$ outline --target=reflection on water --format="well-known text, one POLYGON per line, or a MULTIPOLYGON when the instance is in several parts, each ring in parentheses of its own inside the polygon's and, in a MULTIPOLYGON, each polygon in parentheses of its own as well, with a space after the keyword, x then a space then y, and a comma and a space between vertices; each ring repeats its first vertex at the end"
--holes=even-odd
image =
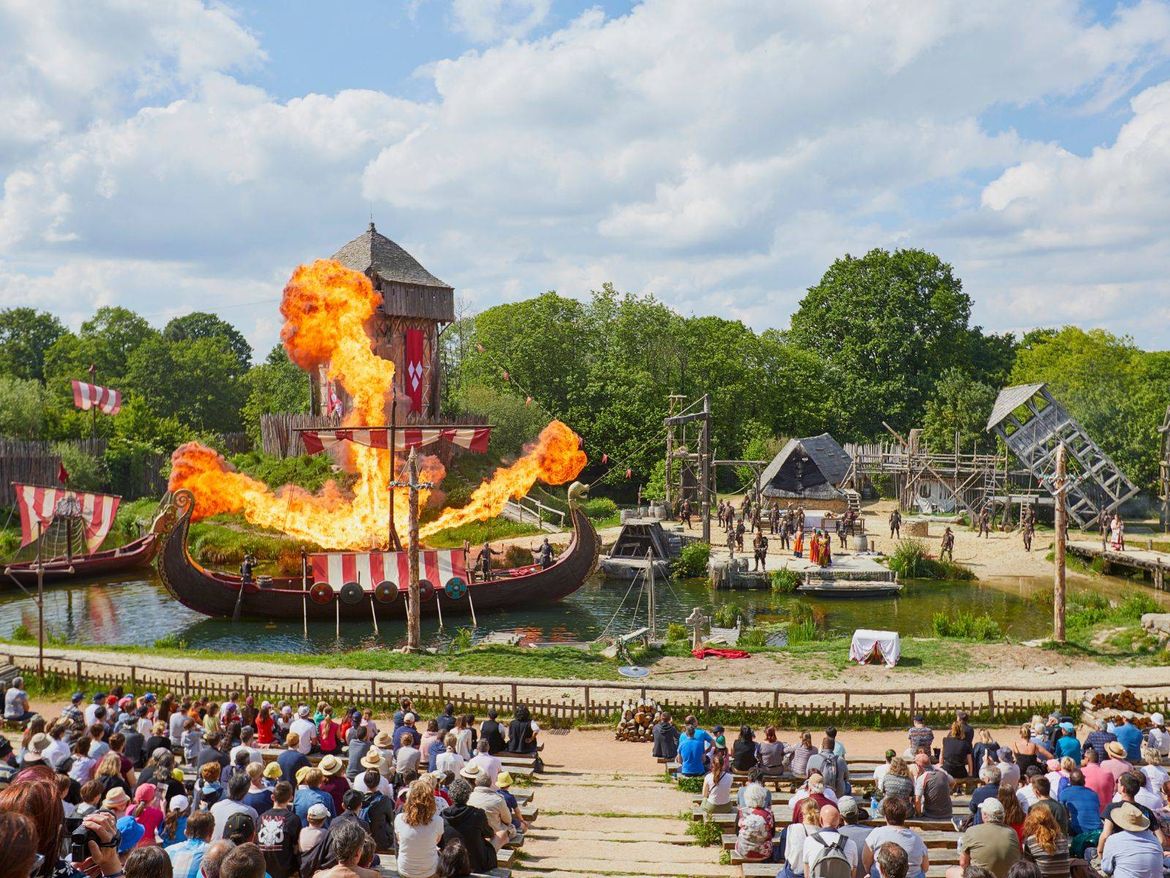
MULTIPOLYGON (((46 629, 76 644, 152 644, 164 637, 193 647, 230 652, 286 651, 299 652, 396 646, 405 638, 404 622, 380 621, 381 636, 374 636, 371 622, 342 622, 340 642, 336 639, 334 623, 311 622, 307 641, 300 622, 226 621, 207 618, 173 601, 150 572, 143 571, 140 576, 45 589, 46 629)), ((733 602, 755 614, 786 616, 794 604, 806 604, 822 615, 833 632, 848 633, 859 627, 893 629, 905 635, 929 635, 934 613, 955 614, 962 611, 990 614, 1011 637, 1025 639, 1044 635, 1051 627, 1051 580, 1039 578, 1011 578, 968 583, 928 583, 908 585, 898 598, 827 600, 754 592, 712 592, 702 580, 658 584, 658 626, 683 621, 696 605, 707 611, 722 603, 733 602)), ((528 641, 590 641, 605 631, 625 631, 645 624, 646 597, 637 586, 594 578, 561 604, 479 615, 480 632, 514 632, 528 641)), ((0 595, 0 636, 9 636, 19 624, 36 631, 34 600, 18 590, 0 595)), ((440 632, 435 617, 423 615, 423 642, 440 645, 454 628, 470 623, 466 617, 450 620, 446 632, 440 632)), ((1114 580, 1090 585, 1115 597, 1138 591, 1166 604, 1167 595, 1114 580)))

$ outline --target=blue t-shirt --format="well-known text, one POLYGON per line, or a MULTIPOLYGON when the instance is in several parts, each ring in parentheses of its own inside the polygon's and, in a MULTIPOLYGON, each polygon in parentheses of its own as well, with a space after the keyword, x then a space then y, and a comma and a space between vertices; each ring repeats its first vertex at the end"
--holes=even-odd
POLYGON ((705 740, 697 734, 693 737, 684 734, 680 740, 678 751, 680 763, 680 774, 692 776, 699 776, 706 773, 703 758, 706 748, 705 740))
POLYGON ((1072 758, 1076 763, 1080 763, 1082 753, 1080 744, 1076 738, 1070 735, 1064 735, 1055 742, 1055 755, 1057 759, 1062 759, 1066 757, 1072 758))
POLYGON ((1060 794, 1059 801, 1065 806, 1069 813, 1071 830, 1073 834, 1097 831, 1102 829, 1103 823, 1100 812, 1100 801, 1096 793, 1087 787, 1069 784, 1060 794))
POLYGON ((1115 729, 1116 740, 1125 747, 1127 760, 1135 763, 1141 761, 1141 753, 1142 735, 1141 730, 1131 723, 1126 723, 1115 729))

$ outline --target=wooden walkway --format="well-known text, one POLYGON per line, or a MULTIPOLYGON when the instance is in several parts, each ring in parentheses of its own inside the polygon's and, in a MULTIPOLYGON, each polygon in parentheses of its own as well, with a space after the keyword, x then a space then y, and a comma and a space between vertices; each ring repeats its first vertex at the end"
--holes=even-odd
POLYGON ((1170 566, 1170 554, 1147 549, 1129 547, 1122 551, 1103 549, 1100 542, 1076 540, 1067 542, 1067 551, 1080 558, 1088 560, 1100 559, 1104 562, 1106 574, 1112 566, 1150 574, 1154 590, 1166 590, 1166 573, 1170 566))

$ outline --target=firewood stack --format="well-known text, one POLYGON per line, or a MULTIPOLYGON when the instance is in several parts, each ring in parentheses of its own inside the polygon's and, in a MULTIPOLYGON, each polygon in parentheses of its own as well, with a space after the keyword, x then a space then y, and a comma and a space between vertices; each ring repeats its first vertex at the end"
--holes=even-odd
POLYGON ((660 711, 654 702, 645 700, 623 704, 615 736, 616 740, 645 743, 652 740, 652 728, 660 716, 660 711))

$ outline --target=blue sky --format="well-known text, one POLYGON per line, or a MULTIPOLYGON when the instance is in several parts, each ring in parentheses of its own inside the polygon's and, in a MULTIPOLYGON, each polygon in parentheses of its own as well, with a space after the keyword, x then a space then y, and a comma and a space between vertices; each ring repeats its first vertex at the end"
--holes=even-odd
POLYGON ((802 294, 837 256, 878 247, 925 247, 952 263, 975 302, 974 321, 999 332, 1073 323, 1130 335, 1147 347, 1170 347, 1170 302, 1164 278, 1170 242, 1170 0, 857 2, 681 0, 588 4, 538 0, 417 0, 401 3, 246 3, 45 0, 35 5, 0 5, 0 305, 35 304, 77 324, 101 304, 126 304, 158 323, 193 309, 220 310, 263 351, 277 339, 279 290, 297 263, 329 254, 363 230, 371 209, 382 229, 453 286, 468 312, 551 289, 579 297, 611 280, 619 289, 652 293, 683 313, 738 317, 757 329, 785 327, 802 294))

